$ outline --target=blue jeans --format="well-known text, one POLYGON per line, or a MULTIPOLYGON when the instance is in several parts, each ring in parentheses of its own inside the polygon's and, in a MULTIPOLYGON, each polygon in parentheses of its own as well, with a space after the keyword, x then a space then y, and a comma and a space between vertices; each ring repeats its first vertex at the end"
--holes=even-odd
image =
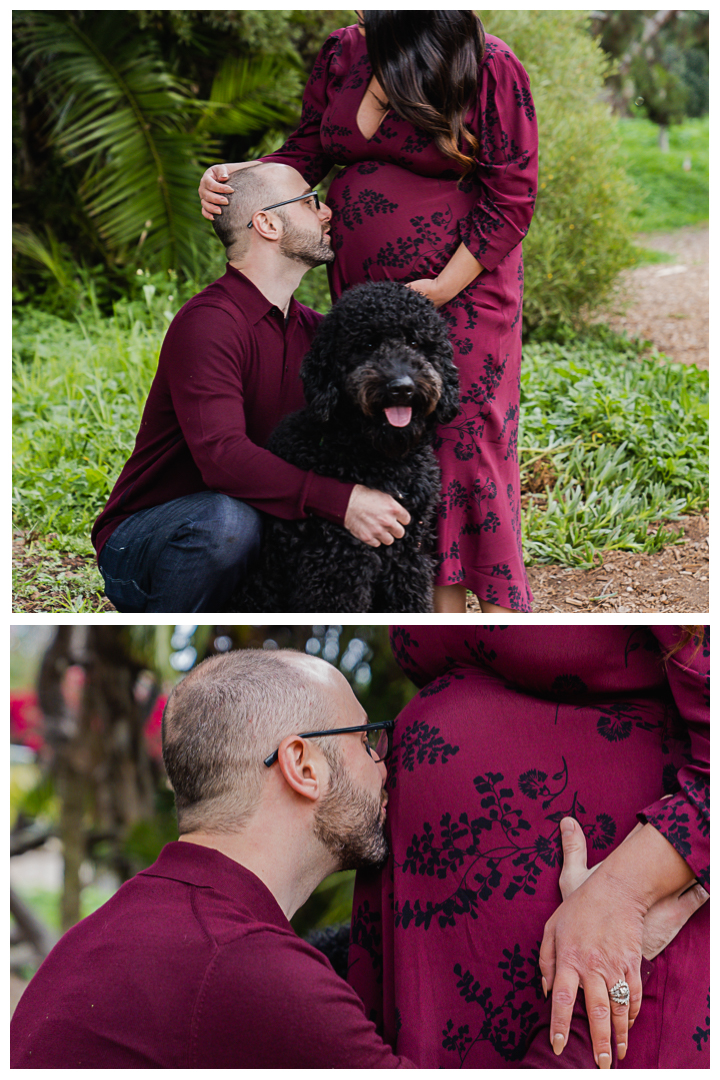
POLYGON ((137 512, 120 524, 104 545, 99 558, 99 567, 105 582, 105 594, 120 612, 226 612, 228 603, 237 586, 247 575, 258 556, 262 538, 262 516, 259 511, 236 499, 211 491, 205 491, 137 512))

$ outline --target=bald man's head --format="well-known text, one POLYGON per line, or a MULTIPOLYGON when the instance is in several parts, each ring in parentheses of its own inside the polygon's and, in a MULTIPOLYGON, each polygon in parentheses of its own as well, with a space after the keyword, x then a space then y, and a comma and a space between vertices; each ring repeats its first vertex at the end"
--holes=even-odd
POLYGON ((257 162, 234 172, 225 183, 233 189, 233 193, 228 195, 228 205, 223 207, 221 214, 213 216, 213 228, 226 249, 228 261, 241 261, 249 249, 252 231, 246 227, 256 211, 280 201, 286 197, 286 186, 296 178, 302 179, 294 169, 279 163, 267 162, 257 162))
MULTIPOLYGON (((287 735, 337 726, 339 722, 334 713, 335 695, 329 690, 342 675, 324 661, 292 651, 241 650, 204 660, 171 691, 162 720, 163 759, 175 796, 180 834, 197 831, 232 832, 242 828, 256 811, 268 773, 263 761, 287 735)), ((333 755, 331 738, 326 748, 333 755)))

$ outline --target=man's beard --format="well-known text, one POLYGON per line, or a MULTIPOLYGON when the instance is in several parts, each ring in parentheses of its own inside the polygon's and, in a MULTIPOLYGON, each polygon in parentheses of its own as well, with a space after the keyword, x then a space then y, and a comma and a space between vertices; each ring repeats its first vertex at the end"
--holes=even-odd
POLYGON ((282 237, 279 242, 279 251, 287 258, 298 261, 312 268, 322 264, 327 264, 334 260, 335 254, 331 246, 324 240, 325 232, 318 238, 316 234, 301 229, 288 220, 287 215, 279 215, 283 221, 284 228, 282 237))
POLYGON ((358 789, 353 783, 349 774, 341 762, 331 762, 332 774, 329 790, 316 810, 315 821, 315 835, 339 861, 339 871, 364 867, 380 867, 388 856, 388 846, 383 823, 383 808, 388 799, 383 788, 378 796, 358 789))

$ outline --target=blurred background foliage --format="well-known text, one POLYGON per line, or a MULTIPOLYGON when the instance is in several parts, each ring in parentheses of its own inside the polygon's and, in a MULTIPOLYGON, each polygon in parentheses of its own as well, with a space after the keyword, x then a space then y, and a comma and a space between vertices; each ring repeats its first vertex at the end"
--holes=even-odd
MULTIPOLYGON (((62 864, 61 882, 55 890, 34 885, 16 889, 21 912, 27 909, 53 934, 66 929, 103 902, 121 882, 153 862, 164 844, 177 838, 173 802, 161 759, 160 728, 163 708, 172 685, 204 658, 236 648, 291 648, 324 658, 344 673, 373 721, 394 718, 416 692, 391 655, 387 627, 326 625, 308 626, 29 626, 11 627, 11 849, 19 860, 29 851, 44 850, 62 864)), ((292 920, 299 933, 349 919, 354 873, 342 873, 327 879, 292 920)), ((27 963, 28 941, 22 940, 21 966, 27 963)))

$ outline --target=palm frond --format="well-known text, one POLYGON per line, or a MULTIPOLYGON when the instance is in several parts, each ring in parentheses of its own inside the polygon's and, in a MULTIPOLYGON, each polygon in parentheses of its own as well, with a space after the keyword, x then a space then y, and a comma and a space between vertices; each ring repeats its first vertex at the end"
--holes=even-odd
POLYGON ((290 127, 296 125, 300 112, 303 77, 302 70, 287 57, 255 57, 251 59, 228 56, 223 62, 213 81, 209 102, 213 105, 200 120, 197 130, 208 130, 218 135, 253 136, 267 128, 290 127))
POLYGON ((207 133, 196 129, 206 104, 195 99, 189 86, 169 71, 151 40, 139 42, 124 12, 102 12, 90 23, 78 19, 75 12, 32 11, 23 13, 16 23, 20 60, 36 70, 35 84, 49 102, 48 141, 57 148, 68 166, 81 169, 80 195, 114 261, 127 261, 141 244, 144 259, 156 255, 163 266, 182 266, 184 255, 202 244, 207 229, 197 210, 196 188, 202 165, 213 159, 216 150, 207 133))

